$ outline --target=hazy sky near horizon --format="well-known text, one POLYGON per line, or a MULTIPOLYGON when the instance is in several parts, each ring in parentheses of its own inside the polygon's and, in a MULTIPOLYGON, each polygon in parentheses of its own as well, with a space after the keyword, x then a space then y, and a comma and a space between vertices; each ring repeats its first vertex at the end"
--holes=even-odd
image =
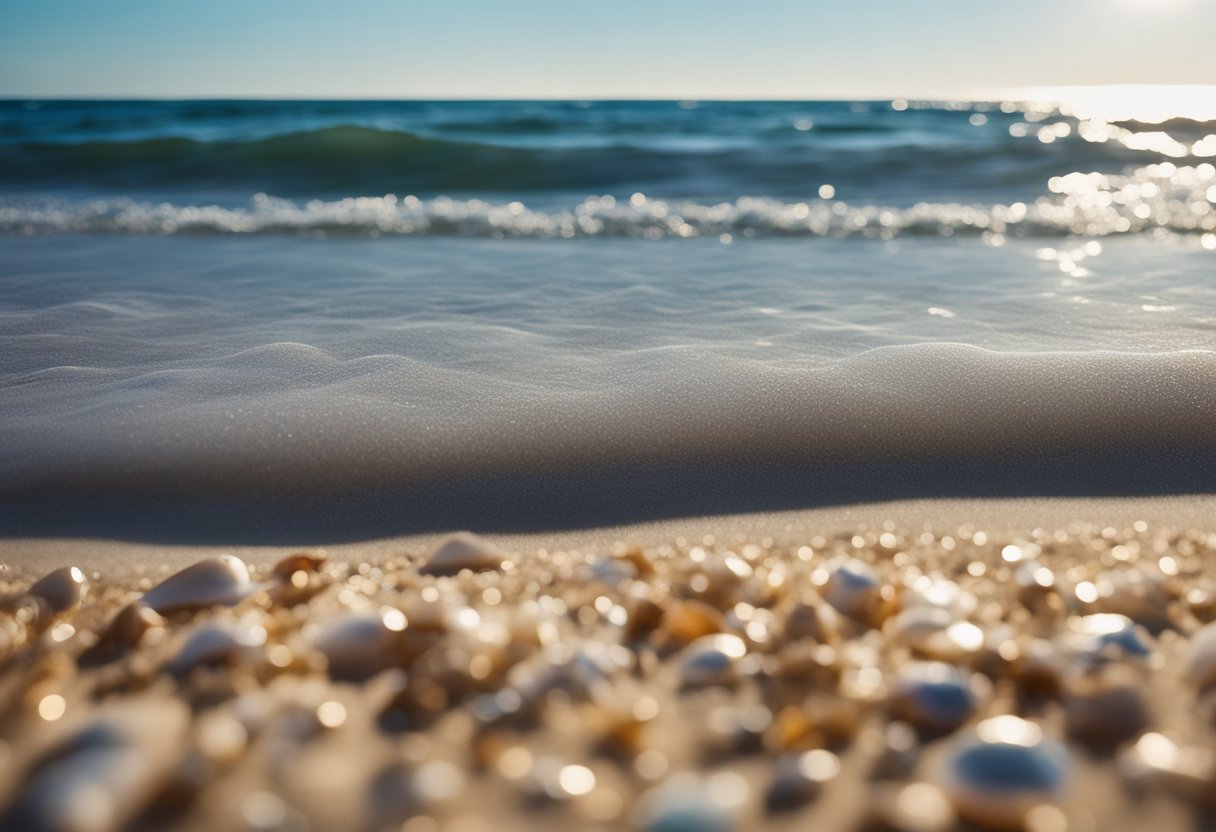
POLYGON ((197 97, 201 96, 410 97, 559 97, 762 98, 966 96, 1034 86, 1143 83, 1216 84, 1211 44, 1216 28, 1216 0, 1022 0, 1000 3, 983 0, 763 0, 754 4, 706 0, 584 2, 580 0, 452 0, 428 3, 411 0, 108 0, 0 0, 0 96, 197 97))

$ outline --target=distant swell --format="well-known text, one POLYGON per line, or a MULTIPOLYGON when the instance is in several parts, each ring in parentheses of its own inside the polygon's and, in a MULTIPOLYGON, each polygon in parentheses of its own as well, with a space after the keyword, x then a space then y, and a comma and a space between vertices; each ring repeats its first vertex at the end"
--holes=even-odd
MULTIPOLYGON (((541 147, 429 138, 408 132, 346 125, 245 140, 211 141, 171 136, 130 140, 0 144, 0 180, 11 186, 113 189, 220 188, 269 191, 292 196, 361 193, 497 193, 584 192, 669 185, 702 193, 797 194, 811 192, 823 181, 848 181, 866 189, 906 181, 931 194, 943 181, 966 187, 976 184, 1040 183, 1060 169, 1116 169, 1144 158, 1144 154, 1116 143, 1065 142, 1048 149, 1036 141, 1005 139, 997 143, 976 145, 893 139, 878 152, 872 148, 780 143, 690 151, 644 144, 615 143, 607 146, 541 147)), ((815 129, 824 134, 880 133, 884 130, 864 125, 824 125, 815 129)))

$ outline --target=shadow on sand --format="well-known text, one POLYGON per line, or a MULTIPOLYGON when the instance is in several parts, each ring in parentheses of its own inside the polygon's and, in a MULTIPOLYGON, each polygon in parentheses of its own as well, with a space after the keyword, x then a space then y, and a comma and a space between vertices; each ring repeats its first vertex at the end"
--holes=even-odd
POLYGON ((357 492, 279 494, 242 490, 237 482, 221 496, 170 489, 115 491, 99 494, 29 498, 11 494, 0 505, 0 538, 88 537, 171 544, 218 545, 320 545, 457 529, 507 533, 589 528, 684 517, 787 510, 915 498, 1080 497, 1147 496, 1216 493, 1216 452, 1162 455, 1121 453, 1105 456, 1085 455, 993 460, 916 460, 808 465, 741 460, 730 462, 628 465, 516 473, 357 492))

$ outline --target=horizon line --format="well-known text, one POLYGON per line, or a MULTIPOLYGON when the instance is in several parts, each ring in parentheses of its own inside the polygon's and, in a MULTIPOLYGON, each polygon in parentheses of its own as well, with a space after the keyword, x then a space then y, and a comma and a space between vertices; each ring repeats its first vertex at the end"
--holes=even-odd
POLYGON ((317 96, 300 93, 270 94, 257 93, 241 94, 214 93, 173 95, 151 94, 32 94, 0 93, 0 101, 91 101, 95 102, 146 101, 337 101, 382 102, 424 101, 439 102, 530 102, 534 101, 607 102, 647 101, 656 102, 807 102, 830 101, 875 102, 908 101, 988 102, 1034 100, 1058 94, 1117 89, 1192 89, 1216 92, 1216 84, 1202 83, 1109 83, 1111 84, 1051 85, 947 94, 814 94, 803 96, 785 96, 610 95, 571 96, 561 95, 380 95, 334 94, 317 96))

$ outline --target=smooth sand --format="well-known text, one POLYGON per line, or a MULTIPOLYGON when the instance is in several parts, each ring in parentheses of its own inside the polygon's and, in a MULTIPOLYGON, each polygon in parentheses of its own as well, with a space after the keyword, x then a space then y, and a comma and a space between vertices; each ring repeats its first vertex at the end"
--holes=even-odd
MULTIPOLYGON (((1155 528, 1216 530, 1216 495, 1115 498, 1063 498, 911 500, 786 511, 695 517, 610 527, 522 534, 482 534, 502 549, 517 554, 545 551, 605 549, 618 542, 647 547, 670 544, 681 538, 693 543, 710 534, 721 543, 756 541, 769 537, 775 545, 799 544, 816 535, 826 536, 880 529, 886 524, 905 531, 924 529, 946 534, 965 525, 1003 538, 1027 535, 1036 528, 1052 531, 1078 525, 1125 528, 1140 520, 1155 528)), ((116 577, 133 572, 170 571, 216 550, 234 552, 252 565, 267 565, 302 546, 184 545, 135 542, 111 539, 49 538, 0 538, 0 563, 23 575, 34 576, 68 564, 116 577)), ((334 544, 318 543, 331 558, 347 562, 376 561, 398 554, 423 554, 444 535, 425 534, 334 544)))

